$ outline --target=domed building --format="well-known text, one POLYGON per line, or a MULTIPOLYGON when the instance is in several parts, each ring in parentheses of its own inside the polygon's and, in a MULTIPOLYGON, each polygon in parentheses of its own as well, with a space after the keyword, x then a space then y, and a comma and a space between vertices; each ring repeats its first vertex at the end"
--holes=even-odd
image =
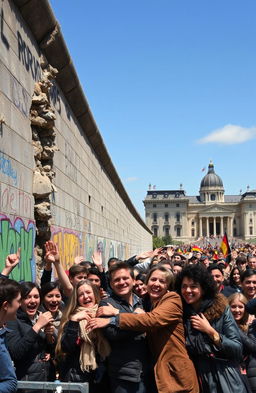
POLYGON ((177 190, 154 190, 150 185, 144 202, 146 217, 146 223, 152 231, 154 235, 162 237, 170 235, 174 239, 184 241, 194 241, 202 237, 223 236, 226 231, 229 238, 235 237, 244 239, 248 239, 256 237, 256 190, 249 190, 249 186, 244 194, 236 195, 226 195, 221 177, 215 173, 214 164, 210 162, 208 168, 208 172, 200 182, 199 196, 187 196, 182 186, 177 190))

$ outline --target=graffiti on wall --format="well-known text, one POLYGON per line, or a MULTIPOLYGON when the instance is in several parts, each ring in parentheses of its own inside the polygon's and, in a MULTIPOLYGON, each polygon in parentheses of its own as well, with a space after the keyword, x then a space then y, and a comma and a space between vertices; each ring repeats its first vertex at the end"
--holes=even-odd
POLYGON ((4 32, 4 12, 2 8, 1 10, 1 26, 0 28, 1 32, 0 37, 1 35, 1 40, 6 48, 8 51, 10 47, 10 45, 6 36, 4 32))
POLYGON ((18 252, 17 251, 19 247, 21 251, 20 263, 16 266, 10 276, 13 279, 19 281, 33 281, 35 278, 35 260, 34 253, 35 231, 35 223, 32 221, 28 221, 27 226, 21 218, 16 217, 13 222, 5 215, 0 214, 0 271, 4 268, 7 255, 18 252))
POLYGON ((10 78, 10 89, 12 101, 17 108, 27 117, 28 117, 31 103, 31 100, 25 88, 11 75, 10 78))
POLYGON ((53 85, 50 90, 50 100, 53 105, 59 114, 63 113, 62 112, 63 105, 68 119, 69 121, 71 118, 71 112, 69 107, 67 103, 62 100, 57 86, 53 81, 53 85))
POLYGON ((52 235, 52 239, 58 246, 60 255, 60 259, 62 264, 67 271, 71 265, 72 266, 74 262, 76 256, 82 255, 82 237, 81 239, 82 234, 80 232, 74 231, 67 229, 63 229, 56 227, 51 227, 52 235))
POLYGON ((14 185, 17 185, 17 172, 13 167, 12 162, 4 153, 0 151, 0 173, 4 174, 5 175, 11 179, 14 185))
POLYGON ((3 212, 14 215, 18 215, 29 218, 33 216, 33 197, 29 194, 21 190, 2 183, 0 183, 0 211, 3 212))
POLYGON ((85 260, 92 261, 91 257, 95 250, 101 251, 104 267, 106 267, 108 259, 111 257, 116 257, 122 260, 129 258, 130 254, 130 250, 128 244, 99 237, 91 234, 87 234, 58 227, 51 227, 52 235, 52 240, 58 244, 60 255, 61 263, 67 271, 73 264, 76 256, 84 256, 85 260))
POLYGON ((41 68, 39 62, 32 53, 28 45, 22 37, 19 31, 17 31, 18 45, 18 53, 19 59, 22 63, 26 69, 27 71, 31 73, 32 77, 35 81, 39 79, 40 79, 41 73, 41 68))

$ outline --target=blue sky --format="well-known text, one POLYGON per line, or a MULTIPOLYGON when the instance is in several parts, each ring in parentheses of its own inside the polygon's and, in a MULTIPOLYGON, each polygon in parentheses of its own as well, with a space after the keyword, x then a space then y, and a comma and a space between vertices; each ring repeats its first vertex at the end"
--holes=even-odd
POLYGON ((238 194, 240 190, 245 191, 248 184, 252 190, 256 188, 254 155, 256 146, 256 4, 255 0, 144 0, 75 0, 71 3, 67 0, 49 0, 59 23, 80 80, 97 124, 113 162, 132 201, 140 214, 144 217, 143 201, 150 183, 158 189, 177 189, 182 184, 188 195, 197 195, 201 179, 206 172, 201 171, 213 159, 216 173, 222 177, 226 194, 238 194))

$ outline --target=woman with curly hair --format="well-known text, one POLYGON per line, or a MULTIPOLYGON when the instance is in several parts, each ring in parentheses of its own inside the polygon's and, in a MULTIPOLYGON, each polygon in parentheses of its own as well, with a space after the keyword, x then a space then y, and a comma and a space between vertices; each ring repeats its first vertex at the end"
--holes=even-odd
POLYGON ((97 287, 88 280, 84 280, 79 282, 73 290, 69 303, 65 309, 60 323, 59 332, 56 348, 56 359, 58 363, 61 381, 70 382, 88 382, 90 392, 94 392, 100 387, 97 383, 100 378, 99 373, 102 362, 110 352, 110 348, 108 343, 99 330, 92 332, 88 332, 87 328, 87 324, 91 317, 95 316, 98 308, 98 304, 100 300, 100 295, 97 287))
POLYGON ((202 393, 225 393, 229 392, 238 393, 244 393, 248 391, 241 376, 239 364, 242 356, 242 345, 240 339, 238 328, 227 305, 227 301, 223 295, 217 293, 217 287, 210 273, 204 268, 198 265, 190 265, 185 268, 177 277, 175 286, 177 291, 183 299, 185 332, 187 349, 194 363, 198 376, 202 393))

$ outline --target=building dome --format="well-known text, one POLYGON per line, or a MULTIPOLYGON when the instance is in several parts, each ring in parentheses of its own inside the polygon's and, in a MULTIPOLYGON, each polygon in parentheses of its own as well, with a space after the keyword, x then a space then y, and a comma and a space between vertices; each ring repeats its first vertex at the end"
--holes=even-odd
POLYGON ((200 185, 200 188, 204 187, 223 188, 223 183, 221 178, 216 174, 214 170, 214 166, 212 162, 211 161, 208 167, 208 172, 203 178, 200 185))

